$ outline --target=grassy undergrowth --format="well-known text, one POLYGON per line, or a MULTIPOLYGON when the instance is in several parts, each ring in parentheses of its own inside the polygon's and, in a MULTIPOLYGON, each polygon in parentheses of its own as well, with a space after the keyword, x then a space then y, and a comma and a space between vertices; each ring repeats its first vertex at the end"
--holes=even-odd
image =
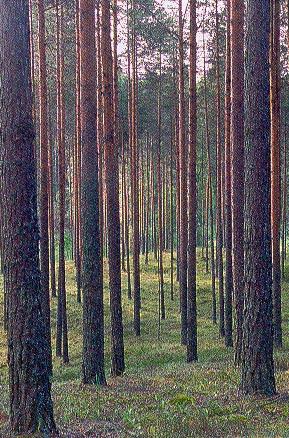
MULTIPOLYGON (((54 358, 53 394, 56 420, 63 435, 68 437, 97 436, 123 437, 136 436, 161 437, 239 437, 289 437, 289 389, 288 282, 283 283, 283 306, 284 348, 276 353, 276 370, 278 394, 275 398, 243 398, 238 395, 239 371, 233 364, 233 351, 225 348, 218 334, 218 327, 213 325, 210 319, 211 298, 210 285, 210 275, 205 273, 204 263, 198 258, 198 299, 199 363, 190 365, 185 363, 185 348, 180 345, 180 329, 178 305, 178 287, 175 283, 175 301, 170 301, 169 268, 169 256, 165 254, 165 286, 167 319, 161 323, 161 335, 158 341, 158 287, 157 264, 151 257, 149 266, 142 265, 142 336, 137 340, 133 334, 133 303, 127 300, 126 276, 123 272, 123 302, 126 360, 126 373, 123 378, 113 379, 109 377, 110 344, 109 333, 109 308, 107 283, 105 288, 106 358, 108 382, 108 388, 83 387, 80 380, 82 335, 81 330, 82 315, 80 305, 76 303, 73 262, 67 262, 67 278, 70 364, 65 366, 58 359, 54 358)), ((0 427, 6 419, 8 408, 6 352, 6 337, 1 324, 0 331, 0 427)), ((55 332, 56 299, 52 304, 53 340, 55 332)), ((289 269, 287 275, 289 281, 289 269)))

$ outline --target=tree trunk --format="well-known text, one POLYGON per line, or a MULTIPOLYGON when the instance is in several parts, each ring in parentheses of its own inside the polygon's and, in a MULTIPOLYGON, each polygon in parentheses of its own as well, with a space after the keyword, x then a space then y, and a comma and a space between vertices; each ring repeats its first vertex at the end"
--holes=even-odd
POLYGON ((174 301, 174 238, 175 234, 174 219, 174 189, 173 184, 174 180, 173 175, 173 162, 174 164, 173 157, 174 135, 174 125, 172 121, 171 132, 171 138, 170 161, 170 290, 171 300, 174 301))
MULTIPOLYGON (((226 263, 225 286, 225 296, 227 297, 226 301, 232 303, 233 288, 232 257, 232 189, 231 150, 231 58, 230 35, 230 5, 228 1, 227 6, 227 30, 226 53, 225 93, 225 239, 226 263)), ((224 302, 220 301, 220 322, 219 320, 220 335, 225 337, 224 310, 224 302)), ((227 336, 226 341, 232 345, 232 337, 227 336)), ((231 322, 228 317, 227 321, 228 323, 231 330, 231 322)))
POLYGON ((123 327, 122 318, 121 287, 121 269, 120 246, 120 227, 119 204, 119 179, 118 156, 118 144, 116 143, 115 124, 116 119, 114 114, 115 104, 113 96, 113 64, 111 42, 111 30, 110 1, 106 0, 102 0, 101 4, 102 8, 101 22, 102 36, 102 42, 101 46, 102 52, 103 80, 104 131, 105 172, 105 176, 107 200, 107 221, 108 241, 109 275, 110 297, 111 325, 112 349, 112 365, 111 372, 113 376, 118 376, 123 374, 125 368, 124 359, 123 327))
POLYGON ((162 177, 161 158, 162 132, 161 134, 162 126, 161 106, 162 100, 162 55, 160 49, 159 58, 159 84, 158 107, 158 138, 157 161, 157 176, 158 198, 158 230, 159 234, 158 239, 159 255, 158 259, 159 271, 159 297, 160 307, 161 319, 165 319, 165 311, 164 288, 163 258, 163 201, 162 197, 163 193, 162 188, 162 177))
POLYGON ((3 224, 5 280, 8 303, 8 355, 10 398, 10 424, 13 435, 27 435, 41 430, 44 435, 50 435, 57 432, 53 417, 53 409, 51 397, 51 366, 47 327, 47 315, 43 314, 42 303, 46 297, 42 288, 39 258, 39 232, 37 216, 37 197, 36 164, 34 152, 35 131, 32 112, 32 92, 30 62, 29 6, 27 1, 22 0, 0 1, 0 55, 1 77, 1 182, 3 210, 2 215, 3 224))
POLYGON ((146 158, 146 228, 145 232, 146 236, 145 241, 145 264, 148 265, 149 259, 149 248, 150 236, 149 232, 150 216, 150 185, 150 138, 148 137, 147 145, 146 158))
POLYGON ((284 155, 283 180, 283 185, 282 214, 282 264, 281 262, 282 268, 282 277, 284 280, 285 276, 285 264, 287 252, 287 247, 286 249, 287 243, 287 194, 288 190, 287 177, 287 125, 285 122, 285 126, 284 128, 285 132, 284 139, 284 147, 283 151, 284 155))
POLYGON ((187 199, 187 176, 188 154, 185 138, 185 108, 184 85, 184 52, 183 29, 183 23, 182 0, 179 0, 179 154, 180 166, 179 170, 180 186, 180 258, 180 271, 179 275, 180 283, 181 311, 181 341, 183 345, 187 345, 187 256, 188 234, 188 222, 187 199))
POLYGON ((79 16, 79 0, 76 0, 76 12, 75 16, 76 24, 76 69, 75 73, 76 79, 75 122, 75 178, 74 185, 75 207, 75 260, 76 276, 77 298, 77 302, 81 304, 81 216, 80 212, 81 208, 81 126, 80 103, 80 39, 79 16))
POLYGON ((97 115, 96 75, 91 73, 96 72, 96 48, 95 39, 91 37, 95 32, 95 9, 93 0, 79 0, 80 48, 80 103, 81 125, 82 168, 81 181, 81 205, 83 249, 82 264, 83 310, 83 348, 82 379, 84 384, 106 384, 104 365, 104 318, 102 272, 99 221, 99 198, 98 175, 97 130, 96 131, 97 115))
POLYGON ((236 312, 236 336, 235 359, 238 365, 241 359, 242 341, 243 310, 244 304, 244 285, 243 281, 244 271, 244 0, 228 0, 228 10, 231 9, 231 75, 231 109, 232 113, 231 118, 231 123, 232 189, 232 239, 233 284, 236 312), (230 8, 230 1, 232 2, 230 8))
POLYGON ((272 272, 270 208, 270 114, 269 53, 270 17, 270 0, 249 0, 247 14, 245 84, 245 130, 246 134, 245 145, 245 221, 244 294, 244 315, 241 389, 244 394, 259 394, 272 395, 276 393, 275 384, 273 354, 272 288, 272 272))
POLYGON ((55 213, 54 204, 55 200, 54 185, 54 167, 53 146, 53 142, 51 132, 51 118, 50 116, 49 125, 49 134, 50 132, 48 155, 48 186, 49 220, 49 242, 50 246, 49 250, 50 264, 50 273, 51 295, 53 298, 56 297, 56 277, 55 254, 55 213))
MULTIPOLYGON (((220 64, 219 17, 218 6, 220 1, 216 0, 215 5, 216 33, 216 82, 217 94, 216 98, 217 100, 217 130, 216 134, 217 152, 217 188, 216 211, 216 219, 217 231, 216 235, 218 276, 219 284, 219 327, 220 335, 223 336, 224 332, 224 318, 225 320, 225 342, 227 346, 232 346, 232 294, 227 293, 231 291, 226 287, 226 313, 224 316, 224 298, 223 253, 223 232, 222 209, 222 200, 223 196, 222 185, 222 150, 221 127, 221 95, 220 72, 220 64)), ((228 18, 228 27, 229 25, 229 16, 228 18)))
POLYGON ((65 140, 65 116, 63 83, 64 67, 64 57, 62 44, 63 40, 63 6, 59 6, 58 1, 56 1, 57 47, 57 132, 58 154, 59 189, 59 260, 58 283, 58 297, 57 320, 56 351, 57 356, 63 356, 64 363, 69 363, 68 350, 67 318, 66 305, 66 291, 65 258, 65 215, 66 207, 65 203, 66 181, 66 163, 65 140))
POLYGON ((205 106, 205 118, 206 140, 207 157, 208 165, 208 179, 207 183, 206 204, 206 220, 207 222, 206 227, 207 231, 206 264, 206 269, 208 273, 208 264, 209 230, 210 228, 211 259, 211 269, 212 291, 212 320, 215 325, 217 321, 216 287, 215 270, 215 261, 214 238, 214 228, 213 205, 212 176, 211 161, 210 134, 209 130, 208 109, 207 84, 206 59, 206 50, 204 38, 204 29, 203 31, 203 39, 204 61, 204 84, 205 106))
MULTIPOLYGON (((132 40, 131 44, 132 54, 132 75, 131 98, 131 178, 132 200, 132 212, 133 234, 133 261, 134 283, 134 330, 136 336, 140 336, 140 313, 141 303, 140 280, 140 264, 139 260, 140 246, 139 223, 139 192, 138 169, 138 147, 137 124, 137 69, 136 40, 135 17, 134 15, 132 26, 132 40)), ((135 14, 134 6, 135 6, 134 0, 132 0, 132 6, 133 14, 135 14)))
POLYGON ((197 314, 196 291, 196 248, 197 244, 196 240, 197 226, 197 189, 196 172, 197 150, 197 111, 196 90, 197 49, 196 36, 197 32, 196 11, 196 0, 190 0, 190 54, 189 77, 189 100, 190 104, 189 119, 189 177, 188 181, 189 199, 189 222, 188 245, 188 294, 187 298, 188 312, 187 316, 188 320, 187 335, 187 362, 197 361, 197 314))
POLYGON ((274 342, 276 347, 282 347, 282 318, 281 295, 281 271, 280 248, 280 234, 281 212, 281 139, 280 132, 281 128, 280 113, 280 0, 271 0, 271 28, 270 67, 271 91, 270 99, 271 111, 271 173, 272 177, 271 184, 271 210, 272 244, 272 250, 273 306, 274 342))
POLYGON ((124 201, 125 223, 125 234, 126 256, 126 263, 127 277, 128 299, 130 300, 132 299, 131 284, 131 278, 130 257, 130 243, 129 222, 129 205, 128 207, 129 201, 129 191, 127 185, 127 173, 126 168, 127 168, 126 164, 125 155, 124 156, 124 201))
MULTIPOLYGON (((38 39, 39 61, 39 110, 40 116, 39 120, 40 136, 39 140, 40 144, 40 213, 39 217, 40 231, 40 256, 41 282, 43 294, 42 307, 43 314, 45 315, 46 327, 46 333, 48 337, 49 352, 51 352, 50 316, 50 302, 49 279, 49 245, 48 222, 48 150, 49 146, 48 131, 48 107, 47 84, 46 57, 45 21, 45 14, 43 0, 37 0, 38 14, 38 39)), ((52 358, 49 359, 51 369, 52 371, 52 358)))

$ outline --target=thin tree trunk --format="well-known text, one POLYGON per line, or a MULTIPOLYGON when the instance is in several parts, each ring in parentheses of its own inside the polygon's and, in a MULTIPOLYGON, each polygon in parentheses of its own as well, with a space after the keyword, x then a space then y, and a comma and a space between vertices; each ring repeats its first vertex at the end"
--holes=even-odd
POLYGON ((56 297, 56 277, 55 254, 55 215, 54 204, 55 200, 54 185, 54 167, 53 148, 53 144, 51 132, 51 120, 49 126, 50 137, 49 141, 48 158, 48 185, 49 207, 49 238, 50 248, 49 252, 50 260, 50 274, 51 294, 53 298, 56 297))
POLYGON ((62 44, 63 38, 63 6, 59 6, 58 0, 56 0, 57 44, 57 131, 58 153, 59 190, 59 260, 58 283, 58 296, 57 319, 56 350, 56 356, 62 356, 64 364, 69 362, 68 351, 67 315, 66 308, 66 293, 65 258, 65 214, 66 208, 65 204, 66 180, 66 166, 65 139, 65 118, 63 80, 64 68, 64 57, 62 44))
MULTIPOLYGON (((220 64, 219 17, 218 6, 220 1, 216 0, 215 5, 216 33, 216 77, 217 99, 217 130, 216 134, 217 152, 217 189, 216 210, 217 222, 216 220, 217 230, 217 234, 216 238, 217 244, 217 261, 218 269, 219 291, 219 329, 221 336, 223 336, 224 328, 224 318, 225 320, 225 341, 227 346, 231 346, 232 341, 232 296, 230 293, 230 289, 226 288, 226 312, 224 316, 224 299, 223 256, 223 233, 222 210, 222 200, 223 196, 222 187, 222 150, 221 127, 221 95, 220 72, 220 64)), ((230 25, 228 15, 228 26, 230 25)))
POLYGON ((171 275, 170 282, 171 300, 174 301, 174 238, 175 234, 174 225, 174 199, 173 176, 173 156, 174 134, 174 127, 172 121, 171 132, 171 139, 170 162, 170 273, 171 275))
POLYGON ((179 145, 180 167, 179 171, 180 185, 180 253, 180 285, 181 307, 181 341, 183 345, 187 345, 187 256, 188 234, 188 222, 187 199, 187 175, 188 153, 185 138, 185 108, 184 85, 184 52, 183 29, 183 23, 182 0, 179 0, 179 145))
POLYGON ((228 11, 230 6, 231 15, 231 75, 231 142, 232 188, 232 244, 232 258, 233 286, 236 310, 236 336, 235 359, 236 363, 240 364, 242 349, 242 336, 243 316, 244 300, 243 293, 244 285, 243 281, 244 271, 244 0, 228 0, 228 11))
POLYGON ((80 103, 80 45, 79 10, 79 0, 76 0, 76 12, 75 16, 76 26, 76 82, 75 122, 75 183, 74 185, 75 203, 75 260, 76 276, 77 298, 77 302, 81 304, 81 221, 80 217, 81 201, 81 126, 80 103))
POLYGON ((119 192, 118 144, 116 142, 117 137, 115 134, 115 118, 114 111, 116 107, 113 95, 113 81, 115 85, 118 79, 113 77, 113 63, 111 43, 111 30, 110 1, 106 0, 102 0, 101 3, 101 39, 102 60, 103 72, 103 96, 104 118, 104 142, 105 164, 105 176, 107 200, 107 222, 108 244, 109 279, 110 295, 111 327, 112 356, 111 371, 113 376, 118 376, 123 374, 125 368, 124 359, 123 325, 122 320, 121 277, 120 238, 119 192))
POLYGON ((165 320, 165 311, 164 288, 163 258, 163 218, 162 181, 161 160, 162 132, 161 134, 162 126, 162 116, 161 112, 162 96, 162 59, 161 48, 159 51, 159 84, 158 107, 158 139, 157 162, 157 174, 158 196, 158 219, 159 237, 158 241, 159 253, 158 261, 159 269, 159 291, 160 309, 161 319, 165 320))
POLYGON ((148 265, 149 259, 149 247, 150 237, 149 233, 150 215, 150 195, 149 197, 150 191, 150 141, 149 137, 147 142, 146 161, 146 228, 145 232, 146 236, 145 241, 145 264, 148 265))
POLYGON ((287 194, 288 190, 287 177, 287 126, 285 122, 284 151, 283 150, 284 155, 284 159, 283 178, 283 194, 282 217, 282 264, 281 262, 282 268, 282 277, 284 280, 285 276, 285 265, 287 249, 286 247, 287 245, 287 194))
MULTIPOLYGON (((45 316, 47 340, 49 345, 48 354, 52 353, 51 352, 50 313, 49 266, 49 245, 48 222, 48 150, 49 146, 48 131, 48 106, 47 83, 46 56, 45 20, 45 15, 44 4, 42 0, 37 0, 38 14, 38 40, 39 62, 39 110, 40 116, 39 120, 40 138, 40 211, 39 219, 40 227, 40 256, 41 282, 43 293, 43 298, 41 302, 43 315, 45 316)), ((52 358, 49 358, 49 365, 52 372, 52 358)))
POLYGON ((129 223, 129 208, 128 204, 129 196, 127 184, 127 177, 126 166, 125 155, 124 157, 124 200, 125 222, 125 232, 126 254, 126 263, 127 277, 128 299, 130 300, 132 299, 131 282, 131 278, 130 257, 130 244, 129 223))
POLYGON ((187 363, 198 360, 197 349, 197 313, 196 290, 196 268, 197 258, 196 249, 197 243, 196 239, 197 233, 197 185, 196 172, 197 150, 197 107, 196 94, 197 88, 196 83, 197 61, 197 46, 196 37, 197 33, 196 0, 190 0, 190 54, 189 77, 189 100, 190 104, 189 119, 189 130, 190 134, 189 141, 189 177, 188 181, 189 199, 189 222, 188 245, 188 299, 187 303, 188 307, 187 350, 187 363))
MULTIPOLYGON (((140 264, 139 259, 140 247, 139 224, 139 193, 138 170, 138 148, 137 125, 137 67, 136 44, 135 16, 133 17, 132 32, 132 87, 131 110, 131 119, 132 123, 131 130, 131 173, 132 181, 131 185, 132 189, 132 206, 133 212, 132 216, 133 226, 133 261, 134 283, 134 330, 136 336, 140 336, 140 312, 141 304, 140 281, 140 264)), ((132 6, 133 14, 135 14, 134 7, 134 0, 132 0, 132 6)))
MULTIPOLYGON (((231 149, 231 64, 230 29, 230 4, 227 2, 227 25, 226 58, 225 91, 225 245, 226 268, 225 281, 225 291, 226 301, 229 305, 232 301, 233 289, 232 256, 232 206, 231 202, 232 190, 231 149)), ((224 301, 220 301, 220 322, 219 327, 221 336, 225 336, 224 311, 224 301)), ((231 320, 230 318, 231 312, 228 312, 227 325, 226 345, 230 347, 232 343, 231 330, 231 320)))
POLYGON ((273 304, 274 343, 277 348, 282 347, 282 320, 281 287, 281 271, 280 248, 280 234, 281 212, 281 147, 280 132, 281 128, 280 113, 280 0, 271 0, 271 24, 270 73, 271 85, 270 94, 271 116, 271 173, 272 177, 271 184, 271 215, 272 237, 272 252, 273 304))
POLYGON ((100 2, 98 2, 96 9, 96 28, 97 50, 97 118, 97 125, 98 145, 99 161, 98 159, 99 167, 99 216, 100 238, 101 257, 102 269, 102 277, 103 275, 103 263, 105 240, 105 223, 106 225, 105 216, 104 186, 103 167, 103 107, 102 84, 102 70, 101 47, 101 39, 100 6, 100 2))
POLYGON ((125 170, 125 153, 123 133, 122 132, 121 147, 121 263, 122 271, 126 273, 126 266, 125 262, 126 258, 125 243, 125 196, 124 190, 125 170))
POLYGON ((210 230, 211 258, 211 268, 212 290, 212 319, 213 323, 217 324, 217 312, 216 295, 215 262, 214 237, 214 226, 213 203, 212 177, 211 162, 210 137, 209 127, 208 112, 207 83, 206 62, 206 53, 204 37, 204 31, 203 34, 204 61, 204 83, 205 105, 205 114, 206 136, 207 159, 208 161, 208 171, 207 194, 207 251, 208 253, 209 239, 209 228, 210 230))
POLYGON ((82 379, 84 384, 95 384, 106 385, 104 365, 104 319, 102 272, 99 221, 98 155, 96 146, 97 138, 97 110, 96 77, 92 72, 96 72, 96 50, 95 39, 91 37, 95 32, 95 9, 93 0, 79 0, 80 52, 80 103, 81 125, 82 166, 81 183, 81 203, 83 247, 82 271, 83 287, 83 348, 82 379))

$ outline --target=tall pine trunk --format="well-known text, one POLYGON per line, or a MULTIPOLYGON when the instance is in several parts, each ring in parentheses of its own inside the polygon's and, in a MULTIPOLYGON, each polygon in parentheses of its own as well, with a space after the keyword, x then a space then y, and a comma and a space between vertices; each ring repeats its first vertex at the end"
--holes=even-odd
POLYGON ((242 338, 244 287, 243 279, 244 273, 244 0, 238 0, 228 0, 228 9, 231 1, 231 72, 232 75, 231 80, 231 145, 232 167, 232 237, 233 285, 236 310, 236 338, 235 357, 236 363, 240 364, 242 345, 242 338))
POLYGON ((69 362, 68 351, 68 336, 66 302, 66 283, 65 260, 65 225, 66 207, 65 203, 66 199, 66 162, 65 139, 65 119, 64 96, 64 65, 63 42, 63 6, 59 6, 58 0, 56 2, 56 18, 57 56, 57 133, 58 155, 59 200, 59 259, 58 282, 58 296, 57 319, 56 352, 57 357, 62 355, 64 364, 69 362))
POLYGON ((138 150, 137 119, 137 55, 136 32, 135 5, 134 0, 132 0, 132 12, 133 16, 132 23, 132 28, 131 49, 132 57, 131 61, 132 67, 131 96, 131 114, 128 115, 131 117, 131 174, 132 206, 133 251, 133 262, 134 284, 134 330, 136 336, 140 336, 141 329, 140 318, 141 299, 140 282, 140 260, 139 262, 140 250, 139 211, 139 196, 138 159, 139 155, 138 150))
POLYGON ((82 270, 83 304, 83 352, 82 379, 85 384, 106 384, 104 365, 104 319, 102 272, 99 220, 98 153, 96 147, 97 139, 97 106, 96 83, 96 65, 96 43, 92 35, 95 35, 95 12, 93 0, 79 0, 80 40, 80 103, 81 125, 82 166, 81 181, 81 208, 83 247, 82 270))
POLYGON ((180 165, 179 169, 180 189, 180 203, 179 207, 180 223, 180 229, 179 233, 180 237, 180 264, 179 269, 181 312, 181 341, 183 345, 187 345, 187 256, 188 234, 188 222, 187 199, 187 174, 188 154, 185 136, 185 107, 184 84, 184 52, 183 29, 183 21, 182 0, 179 0, 179 19, 178 17, 179 25, 179 161, 180 165))
MULTIPOLYGON (((225 344, 228 348, 233 346, 233 335, 232 330, 233 330, 232 307, 232 289, 229 276, 231 273, 231 257, 227 250, 229 258, 228 270, 226 278, 228 283, 226 283, 224 306, 224 326, 225 344)), ((227 70, 226 79, 226 87, 229 87, 230 83, 230 78, 229 71, 231 68, 231 37, 230 32, 231 10, 231 4, 229 0, 227 2, 227 19, 226 52, 226 66, 227 70)), ((226 96, 225 107, 227 120, 226 121, 226 134, 227 148, 230 149, 230 137, 229 139, 230 131, 229 121, 230 113, 230 103, 228 93, 230 89, 226 88, 226 96)), ((231 224, 229 221, 231 214, 231 206, 230 204, 231 200, 227 197, 227 203, 228 203, 226 211, 228 215, 227 225, 228 227, 227 234, 229 246, 230 247, 231 236, 229 236, 229 232, 231 232, 231 224)), ((228 180, 227 184, 228 192, 230 192, 231 188, 228 180)), ((220 293, 220 312, 221 310, 222 298, 220 293)), ((220 317, 220 329, 222 329, 221 316, 220 317)), ((221 178, 221 169, 219 169, 219 178, 221 178)), ((218 213, 221 221, 221 210, 218 213)), ((218 232, 222 235, 222 229, 218 232)), ((227 176, 231 179, 228 171, 227 176)), ((228 155, 227 157, 228 161, 230 158, 228 155)), ((217 182, 221 186, 221 182, 217 182)), ((221 236, 219 240, 223 240, 221 236)), ((219 203, 222 201, 219 198, 219 203)), ((221 189, 220 186, 218 193, 221 189)), ((219 206, 220 210, 222 206, 219 206)), ((220 156, 221 152, 219 152, 220 156)))
POLYGON ((189 221, 188 244, 188 291, 187 298, 188 312, 187 317, 188 321, 187 334, 187 362, 197 361, 197 314, 196 291, 196 249, 197 243, 196 239, 197 231, 197 189, 196 172, 197 150, 197 115, 196 86, 197 50, 196 36, 197 32, 196 11, 196 0, 190 0, 190 55, 189 78, 190 89, 189 90, 190 107, 189 114, 189 176, 188 180, 189 192, 189 221))
POLYGON ((27 1, 21 0, 0 0, 0 49, 1 83, 0 97, 1 105, 1 168, 2 210, 4 251, 5 280, 8 303, 8 354, 10 401, 10 424, 13 435, 26 435, 40 431, 47 436, 56 432, 51 395, 51 367, 46 315, 42 313, 42 303, 47 297, 41 286, 41 278, 39 256, 39 232, 37 214, 37 197, 36 164, 34 152, 35 131, 32 112, 33 105, 30 62, 29 8, 27 1))
POLYGON ((273 293, 273 310, 274 332, 274 342, 277 348, 282 346, 282 324, 281 291, 281 271, 280 248, 281 201, 281 143, 280 96, 280 0, 271 0, 271 34, 270 57, 270 74, 271 94, 270 98, 271 110, 271 173, 272 177, 271 184, 271 216, 272 238, 272 263, 273 293))
POLYGON ((244 315, 241 390, 246 394, 260 394, 271 395, 276 393, 275 384, 273 354, 272 286, 271 230, 270 217, 270 105, 269 58, 270 12, 270 0, 248 0, 246 39, 245 90, 245 130, 246 134, 245 143, 245 246, 244 269, 244 315))
MULTIPOLYGON (((50 318, 50 303, 49 280, 49 245, 48 222, 48 150, 49 146, 48 129, 48 106, 47 83, 46 54, 45 21, 45 14, 44 5, 42 0, 38 0, 37 4, 38 10, 38 40, 39 62, 39 110, 40 116, 39 120, 40 132, 40 193, 40 254, 40 265, 42 278, 41 282, 43 294, 42 304, 42 308, 46 323, 49 348, 49 353, 51 350, 50 318)), ((52 370, 52 358, 50 358, 50 366, 52 370)))
POLYGON ((113 65, 111 41, 111 30, 110 1, 106 0, 102 0, 101 19, 102 39, 101 43, 103 74, 103 95, 104 117, 104 142, 105 164, 105 176, 107 200, 107 222, 108 242, 109 276, 110 298, 111 322, 112 360, 112 366, 111 371, 113 376, 118 376, 123 374, 125 368, 124 359, 123 327, 122 318, 121 287, 121 269, 120 246, 120 225, 119 202, 119 177, 118 154, 118 144, 116 143, 115 126, 115 116, 114 112, 115 106, 113 91, 113 65))

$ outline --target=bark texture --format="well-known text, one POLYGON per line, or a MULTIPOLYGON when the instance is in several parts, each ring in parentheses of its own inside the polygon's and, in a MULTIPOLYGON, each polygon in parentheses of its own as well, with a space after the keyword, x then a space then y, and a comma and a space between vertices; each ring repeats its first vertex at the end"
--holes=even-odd
POLYGON ((51 369, 46 321, 42 309, 43 291, 41 287, 41 279, 39 259, 39 232, 37 216, 36 181, 36 165, 34 153, 35 132, 32 113, 32 92, 30 62, 29 6, 26 0, 0 0, 0 44, 1 90, 0 98, 1 112, 1 186, 3 193, 3 221, 5 280, 8 304, 8 356, 10 391, 10 423, 13 434, 28 434, 40 430, 47 435, 56 432, 53 416, 53 407, 50 393, 51 387, 50 377, 51 369))
POLYGON ((104 142, 105 164, 105 177, 107 200, 108 255, 109 261, 109 276, 110 298, 111 324, 112 357, 111 372, 113 376, 118 376, 123 374, 125 368, 124 357, 123 327, 122 316, 121 281, 120 231, 119 194, 119 176, 118 153, 118 146, 116 142, 115 125, 113 83, 113 63, 111 41, 111 28, 110 1, 106 0, 102 0, 101 4, 102 8, 101 22, 102 36, 102 44, 103 90, 104 122, 104 142))
POLYGON ((233 268, 233 283, 236 312, 236 342, 235 355, 236 363, 240 363, 241 358, 242 338, 244 287, 243 279, 244 273, 244 78, 244 0, 231 0, 231 56, 232 76, 231 80, 232 114, 231 138, 232 168, 232 218, 233 246, 232 250, 233 268))
POLYGON ((245 249, 244 282, 244 315, 241 390, 246 394, 254 394, 259 393, 269 395, 275 394, 275 384, 273 354, 272 292, 272 276, 270 206, 270 126, 269 45, 270 23, 270 1, 249 0, 248 4, 246 34, 245 92, 245 189, 245 249))
POLYGON ((95 35, 95 9, 93 0, 79 0, 80 37, 80 103, 81 125, 82 164, 81 185, 82 228, 83 244, 82 269, 83 304, 83 354, 82 379, 85 384, 106 384, 104 365, 104 322, 103 299, 102 268, 100 242, 99 217, 98 157, 96 145, 97 141, 97 132, 96 128, 97 118, 96 71, 96 43, 92 35, 95 35))

